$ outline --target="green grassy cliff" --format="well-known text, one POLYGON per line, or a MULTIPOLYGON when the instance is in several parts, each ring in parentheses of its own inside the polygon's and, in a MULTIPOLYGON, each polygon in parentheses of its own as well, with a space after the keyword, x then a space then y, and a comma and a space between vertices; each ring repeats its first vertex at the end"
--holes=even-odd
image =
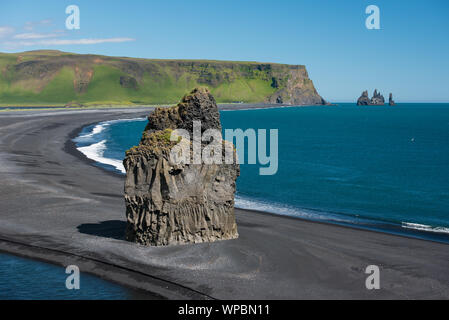
POLYGON ((0 105, 61 105, 77 103, 88 105, 107 104, 133 105, 175 103, 182 96, 198 86, 208 87, 219 103, 245 102, 250 103, 277 103, 303 105, 326 103, 315 90, 304 66, 267 63, 196 60, 156 60, 66 53, 58 51, 31 51, 11 54, 0 53, 0 105))

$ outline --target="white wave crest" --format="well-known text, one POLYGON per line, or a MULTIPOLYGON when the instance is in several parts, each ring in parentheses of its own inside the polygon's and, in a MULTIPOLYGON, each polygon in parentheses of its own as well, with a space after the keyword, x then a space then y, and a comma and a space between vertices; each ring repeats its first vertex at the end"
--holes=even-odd
POLYGON ((277 203, 273 202, 267 202, 259 200, 243 197, 239 195, 235 195, 235 207, 241 209, 254 210, 282 215, 295 217, 310 220, 320 221, 349 222, 356 223, 356 222, 348 218, 327 212, 323 212, 312 210, 302 209, 284 204, 277 203))
POLYGON ((102 132, 109 126, 116 123, 125 122, 144 121, 147 119, 145 118, 133 118, 129 119, 121 119, 105 121, 99 123, 94 126, 92 130, 88 133, 81 135, 75 139, 77 141, 81 141, 87 138, 90 138, 102 132))
POLYGON ((105 164, 112 166, 121 172, 126 173, 125 169, 123 165, 122 161, 105 157, 104 156, 104 152, 106 148, 106 139, 88 146, 76 148, 88 158, 95 161, 100 163, 105 164))
POLYGON ((105 125, 100 123, 95 126, 90 133, 85 134, 79 137, 82 138, 86 138, 91 137, 102 132, 105 129, 105 125))
POLYGON ((402 222, 402 227, 404 228, 417 230, 430 232, 443 233, 449 233, 449 228, 443 227, 435 227, 428 225, 413 223, 406 222, 402 222))
MULTIPOLYGON (((98 142, 95 142, 87 146, 77 147, 77 150, 84 154, 88 158, 102 164, 110 165, 122 173, 127 173, 123 165, 121 160, 110 158, 104 157, 104 152, 107 148, 106 144, 107 140, 104 139, 98 142)), ((87 133, 81 135, 74 139, 75 142, 80 143, 88 143, 96 140, 101 139, 101 136, 97 136, 105 130, 109 126, 113 124, 124 122, 146 121, 146 118, 132 118, 130 119, 121 119, 105 121, 101 122, 97 124, 87 133)))

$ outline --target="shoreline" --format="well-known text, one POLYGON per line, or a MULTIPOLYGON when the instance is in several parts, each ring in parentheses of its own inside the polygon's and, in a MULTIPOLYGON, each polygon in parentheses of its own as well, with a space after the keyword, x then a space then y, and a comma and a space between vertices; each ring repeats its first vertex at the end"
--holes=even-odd
POLYGON ((134 291, 139 298, 153 300, 180 299, 211 300, 213 298, 190 288, 179 285, 132 269, 109 263, 99 260, 49 248, 32 245, 4 239, 0 238, 0 253, 6 253, 25 258, 43 262, 63 267, 68 265, 67 261, 78 266, 82 272, 90 274, 107 281, 115 283, 121 286, 134 291))
MULTIPOLYGON (((0 111, 3 112, 32 111, 65 111, 88 110, 128 109, 149 109, 159 107, 169 107, 177 104, 175 103, 171 104, 140 105, 101 105, 77 107, 67 107, 63 105, 30 105, 18 106, 0 105, 0 111)), ((219 110, 224 110, 228 111, 233 110, 242 110, 259 109, 272 108, 295 107, 336 106, 339 104, 319 104, 311 105, 307 104, 301 105, 279 104, 267 103, 219 103, 218 106, 219 110)))
MULTIPOLYGON (((449 234, 446 232, 442 232, 412 228, 407 228, 403 226, 404 222, 402 223, 378 220, 366 218, 361 218, 366 222, 357 222, 357 220, 351 221, 350 217, 348 221, 336 221, 331 219, 325 220, 321 220, 268 211, 236 207, 236 209, 271 214, 276 216, 280 216, 307 221, 334 225, 356 229, 382 233, 428 241, 449 244, 449 234)), ((79 137, 84 128, 98 124, 101 122, 94 122, 76 129, 69 135, 70 139, 66 142, 65 151, 69 153, 90 165, 96 166, 105 171, 105 173, 123 177, 123 174, 118 173, 118 169, 107 168, 106 166, 112 167, 112 165, 95 160, 90 158, 79 150, 74 139, 79 137)), ((318 213, 326 214, 326 212, 317 209, 301 208, 300 209, 318 213)), ((349 216, 343 213, 331 212, 331 214, 335 214, 344 218, 349 216)), ((243 110, 259 109, 256 105, 252 108, 243 110)), ((129 120, 124 118, 117 120, 129 120)))
MULTIPOLYGON (((133 287, 137 284, 128 279, 133 272, 140 272, 144 279, 136 282, 147 285, 150 278, 169 282, 174 286, 163 292, 162 297, 196 299, 200 296, 204 298, 235 299, 291 299, 306 298, 369 299, 449 297, 449 276, 444 272, 449 265, 449 255, 446 244, 373 232, 272 214, 235 209, 240 239, 175 247, 142 247, 122 240, 121 235, 125 218, 121 193, 123 177, 95 166, 75 149, 68 153, 68 142, 77 130, 91 123, 121 118, 126 114, 135 116, 149 110, 102 110, 98 111, 58 112, 43 112, 0 116, 1 146, 0 153, 1 176, 5 183, 0 189, 0 198, 2 204, 0 238, 11 242, 0 241, 1 247, 20 253, 24 249, 14 248, 13 242, 44 248, 56 248, 65 255, 64 262, 76 255, 88 261, 83 272, 95 271, 101 263, 118 266, 123 272, 123 281, 133 287), (381 265, 384 290, 367 291, 364 287, 364 267, 372 263, 381 265), (193 291, 199 296, 189 296, 193 291)), ((121 281, 119 275, 100 271, 100 276, 115 282, 121 281)), ((162 289, 155 284, 144 289, 157 293, 162 289)), ((32 255, 38 256, 38 250, 30 249, 32 255)))

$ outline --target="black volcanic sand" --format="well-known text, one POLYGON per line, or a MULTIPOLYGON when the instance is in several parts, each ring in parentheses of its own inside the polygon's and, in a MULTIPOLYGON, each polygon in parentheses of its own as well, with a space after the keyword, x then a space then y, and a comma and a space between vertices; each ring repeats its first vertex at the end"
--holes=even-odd
MULTIPOLYGON (((149 298, 226 299, 315 299, 382 299, 449 298, 449 246, 445 244, 295 219, 250 211, 236 210, 240 239, 203 244, 167 247, 145 247, 124 241, 125 213, 123 194, 124 177, 106 171, 94 165, 76 150, 71 140, 83 126, 105 120, 146 116, 151 109, 111 109, 80 111, 21 111, 0 113, 0 250, 64 265, 77 264, 80 269, 131 287, 150 291, 149 298), (372 264, 380 266, 380 290, 366 290, 365 285, 365 268, 372 264)), ((243 108, 248 106, 227 106, 243 108)))

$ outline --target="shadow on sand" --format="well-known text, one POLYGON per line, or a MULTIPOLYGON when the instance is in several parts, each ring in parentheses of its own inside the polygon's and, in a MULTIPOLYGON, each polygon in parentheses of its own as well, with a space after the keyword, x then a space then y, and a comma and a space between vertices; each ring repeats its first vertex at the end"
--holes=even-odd
POLYGON ((126 221, 114 220, 109 220, 107 221, 103 221, 99 223, 95 223, 89 224, 88 223, 77 226, 78 231, 81 233, 98 236, 100 237, 111 238, 115 239, 124 240, 124 236, 126 225, 126 221))

